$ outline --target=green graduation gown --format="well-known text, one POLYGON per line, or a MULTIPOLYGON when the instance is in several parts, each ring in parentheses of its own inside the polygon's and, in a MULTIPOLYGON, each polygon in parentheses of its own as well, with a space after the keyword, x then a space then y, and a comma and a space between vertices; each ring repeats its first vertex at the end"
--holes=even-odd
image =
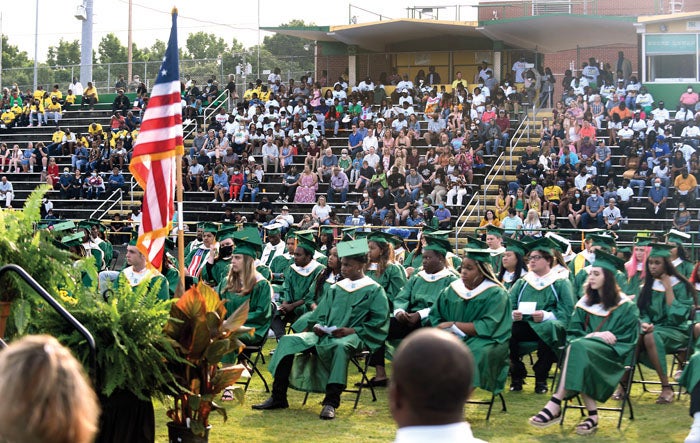
MULTIPOLYGON (((673 286, 674 300, 670 306, 666 304, 664 287, 660 280, 654 279, 650 303, 646 308, 640 310, 640 318, 642 322, 654 324, 653 334, 663 372, 667 373, 666 354, 686 345, 688 341, 688 333, 690 325, 689 316, 694 303, 692 295, 688 293, 685 284, 672 275, 671 282, 673 286)), ((639 360, 646 365, 651 366, 646 353, 642 352, 639 360)))
POLYGON ((492 248, 487 249, 490 253, 490 263, 492 267, 494 273, 496 276, 500 272, 502 265, 502 258, 505 251, 505 247, 501 246, 500 248, 496 249, 490 249, 492 248))
POLYGON ((535 323, 531 315, 524 315, 522 321, 526 321, 540 338, 551 348, 555 350, 564 343, 566 326, 569 320, 574 305, 573 298, 573 292, 570 281, 563 278, 555 271, 541 277, 529 271, 525 276, 516 281, 510 290, 511 306, 512 310, 518 310, 519 302, 536 302, 536 310, 540 310, 554 314, 555 319, 535 323))
POLYGON ((631 357, 638 339, 638 326, 639 310, 629 297, 623 294, 618 305, 607 310, 600 304, 588 305, 586 296, 577 302, 567 329, 568 353, 568 362, 565 378, 565 387, 569 398, 581 392, 600 402, 606 401, 613 393, 625 371, 625 365, 631 357), (614 334, 618 341, 611 346, 599 338, 587 338, 588 333, 608 331, 614 334))
POLYGON ((327 384, 347 385, 347 369, 350 356, 360 349, 367 348, 372 351, 377 350, 386 338, 388 331, 388 302, 383 289, 369 277, 364 277, 354 281, 345 279, 331 286, 322 298, 309 323, 313 325, 344 327, 354 328, 356 333, 340 338, 335 338, 330 335, 319 337, 313 332, 306 332, 282 337, 269 365, 270 373, 274 374, 279 361, 286 356, 296 354, 314 347, 318 356, 296 355, 289 385, 295 389, 317 392, 324 392, 327 384))
POLYGON ((98 246, 103 253, 103 258, 105 267, 109 267, 113 257, 113 248, 111 244, 107 241, 100 239, 96 239, 92 241, 94 241, 98 246))
MULTIPOLYGON (((635 297, 638 296, 642 286, 644 282, 642 276, 642 269, 638 269, 632 277, 628 277, 626 287, 622 289, 627 295, 635 297)), ((643 267, 645 265, 639 264, 643 267)))
POLYGON ((178 269, 174 267, 168 267, 164 275, 164 276, 168 282, 168 286, 169 290, 170 298, 174 297, 176 290, 180 280, 180 275, 178 269))
POLYGON ((270 270, 272 274, 272 282, 276 284, 281 284, 284 279, 284 275, 291 264, 293 264, 294 260, 293 256, 289 253, 285 253, 280 255, 276 255, 272 260, 269 266, 270 270))
POLYGON ((476 335, 461 337, 473 354, 475 363, 474 386, 497 394, 503 391, 509 370, 509 344, 512 328, 511 310, 508 292, 500 285, 487 279, 471 291, 466 288, 461 279, 454 281, 440 293, 430 312, 429 320, 433 327, 443 322, 465 322, 474 324, 476 335))
POLYGON ((221 258, 215 260, 213 264, 205 263, 201 269, 200 278, 202 280, 210 286, 216 289, 223 282, 226 280, 230 267, 230 257, 225 259, 221 258))
POLYGON ((225 304, 227 315, 230 315, 247 300, 249 300, 249 314, 244 326, 255 328, 255 332, 253 337, 247 335, 239 338, 243 343, 249 345, 256 345, 262 343, 269 330, 272 319, 272 311, 271 307, 272 293, 270 283, 260 273, 256 272, 255 276, 256 282, 251 291, 247 294, 239 294, 232 292, 226 290, 227 280, 222 280, 216 290, 225 304))
POLYGON ((156 271, 150 269, 146 269, 141 273, 135 273, 132 266, 129 266, 121 271, 118 277, 114 282, 114 288, 118 286, 120 281, 125 282, 133 288, 143 285, 149 285, 149 290, 155 286, 156 282, 161 282, 157 295, 158 299, 165 301, 170 299, 170 294, 168 281, 163 275, 156 271))
POLYGON ((205 247, 203 243, 197 247, 192 249, 186 257, 185 260, 185 265, 186 272, 193 277, 199 278, 202 271, 206 263, 208 255, 211 251, 209 248, 205 247))
POLYGON ((204 242, 201 240, 199 240, 195 238, 191 241, 185 246, 185 250, 183 255, 186 257, 194 250, 198 248, 204 242))
POLYGON ((394 300, 394 314, 400 310, 410 313, 418 312, 420 314, 423 326, 428 326, 428 316, 433 305, 439 294, 454 281, 459 278, 451 271, 446 267, 441 270, 433 274, 429 274, 424 270, 414 273, 394 300))
POLYGON ((408 253, 403 263, 403 267, 406 268, 412 267, 417 270, 422 267, 422 254, 416 254, 415 250, 409 253, 408 253))
POLYGON ((680 259, 682 258, 678 258, 674 260, 673 259, 672 263, 675 267, 677 271, 687 279, 690 279, 694 267, 693 263, 686 260, 680 259))
MULTIPOLYGON (((331 273, 322 283, 322 287, 319 291, 317 296, 318 281, 316 280, 312 283, 309 289, 314 298, 314 302, 318 304, 323 296, 327 293, 328 289, 334 284, 341 280, 342 276, 331 273)), ((308 311, 299 317, 291 326, 292 330, 296 333, 311 329, 312 325, 308 324, 309 320, 313 314, 313 311, 308 311)), ((316 278, 322 278, 321 274, 316 278)))
MULTIPOLYGON (((515 274, 507 271, 503 274, 502 283, 503 285, 506 290, 510 290, 516 280, 515 278, 515 274)), ((524 268, 521 272, 520 278, 521 277, 523 277, 527 272, 524 268)))
POLYGON ((269 267, 274 257, 281 255, 286 251, 286 247, 285 242, 281 241, 276 245, 272 245, 272 243, 268 242, 264 245, 264 249, 260 258, 261 261, 264 265, 269 267))
POLYGON ((311 285, 316 279, 319 273, 323 271, 326 267, 312 259, 309 264, 302 268, 293 263, 290 267, 288 271, 285 275, 280 301, 283 302, 292 303, 303 299, 304 303, 299 306, 295 309, 293 318, 287 319, 292 321, 311 309, 311 304, 316 301, 313 298, 313 294, 310 290, 311 285))
POLYGON ((386 268, 381 276, 377 275, 377 263, 370 263, 366 271, 366 275, 371 278, 384 288, 386 294, 390 305, 390 309, 392 309, 394 300, 398 294, 403 288, 407 280, 405 271, 402 266, 396 263, 388 263, 386 268))

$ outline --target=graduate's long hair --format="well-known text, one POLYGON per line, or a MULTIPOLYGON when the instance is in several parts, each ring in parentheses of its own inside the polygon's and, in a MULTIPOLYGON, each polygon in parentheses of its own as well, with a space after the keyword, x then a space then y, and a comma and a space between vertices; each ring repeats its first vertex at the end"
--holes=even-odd
MULTIPOLYGON (((527 266, 524 260, 523 256, 512 251, 509 252, 513 252, 516 257, 517 263, 516 261, 516 266, 514 272, 514 277, 512 283, 520 279, 523 274, 523 271, 528 272, 527 266)), ((502 265, 500 271, 497 277, 497 281, 503 283, 503 277, 507 271, 505 267, 502 265)))
MULTIPOLYGON (((649 306, 651 300, 652 288, 655 279, 649 271, 649 260, 647 259, 645 266, 646 274, 643 286, 638 297, 637 304, 640 310, 643 311, 649 306)), ((679 281, 685 285, 687 291, 692 297, 695 305, 697 305, 696 291, 693 284, 688 281, 684 276, 679 273, 668 257, 663 257, 664 265, 664 273, 670 276, 676 277, 679 281)))
POLYGON ((333 269, 330 265, 330 255, 332 251, 329 249, 329 257, 328 266, 321 272, 317 276, 315 283, 314 300, 318 300, 323 290, 326 279, 334 272, 338 277, 340 274, 340 261, 339 257, 336 261, 336 265, 333 269))
MULTIPOLYGON (((493 270, 493 268, 490 263, 480 261, 471 259, 474 262, 482 275, 486 279, 490 280, 498 285, 503 288, 503 284, 498 278, 493 270)), ((457 271, 461 273, 461 269, 464 264, 465 259, 466 260, 470 258, 465 257, 460 265, 459 269, 457 271)))
POLYGON ((589 282, 587 283, 585 288, 587 300, 590 305, 601 303, 605 308, 607 310, 618 304, 620 300, 620 289, 617 283, 613 272, 605 268, 601 268, 604 278, 604 282, 603 287, 599 290, 592 289, 589 282))
POLYGON ((392 244, 388 243, 383 243, 371 241, 369 242, 375 243, 380 250, 381 250, 381 254, 377 263, 377 277, 381 277, 390 263, 394 262, 394 249, 392 244))
MULTIPOLYGON (((636 257, 634 249, 633 250, 630 259, 625 264, 628 281, 636 275, 639 262, 636 257)), ((651 247, 647 246, 641 246, 641 247, 645 248, 644 256, 642 264, 644 264, 642 268, 641 274, 642 278, 645 278, 647 273, 645 264, 647 259, 651 251, 651 247)), ((640 247, 640 246, 635 246, 635 248, 640 247)))
POLYGON ((232 292, 242 296, 250 293, 257 282, 256 278, 255 259, 248 255, 243 255, 243 266, 240 272, 233 271, 233 268, 230 268, 228 273, 226 286, 224 290, 226 292, 232 292))

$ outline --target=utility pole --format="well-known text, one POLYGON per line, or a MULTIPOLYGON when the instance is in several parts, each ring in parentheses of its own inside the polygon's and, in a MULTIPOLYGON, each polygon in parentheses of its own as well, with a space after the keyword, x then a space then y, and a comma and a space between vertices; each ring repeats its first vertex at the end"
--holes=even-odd
POLYGON ((82 21, 81 46, 81 58, 80 81, 85 87, 88 81, 92 81, 93 55, 93 45, 92 41, 93 35, 93 0, 84 0, 85 12, 85 20, 82 21))
POLYGON ((128 53, 127 68, 127 75, 126 80, 127 86, 132 80, 132 69, 133 51, 132 47, 133 43, 132 34, 132 0, 129 0, 128 5, 128 48, 127 55, 128 53))
POLYGON ((33 81, 33 90, 37 90, 38 80, 38 34, 39 0, 36 0, 35 4, 36 8, 35 13, 35 39, 34 58, 33 81))

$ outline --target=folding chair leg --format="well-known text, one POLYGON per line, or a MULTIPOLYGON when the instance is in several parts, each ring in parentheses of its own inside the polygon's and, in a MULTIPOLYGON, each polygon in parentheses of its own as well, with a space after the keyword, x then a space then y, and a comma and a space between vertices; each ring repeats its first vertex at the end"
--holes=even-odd
POLYGON ((306 405, 309 394, 309 392, 306 392, 303 400, 302 405, 306 405))
POLYGON ((490 418, 491 413, 495 399, 495 394, 492 393, 492 395, 491 399, 489 403, 488 411, 487 412, 486 420, 487 422, 490 418))

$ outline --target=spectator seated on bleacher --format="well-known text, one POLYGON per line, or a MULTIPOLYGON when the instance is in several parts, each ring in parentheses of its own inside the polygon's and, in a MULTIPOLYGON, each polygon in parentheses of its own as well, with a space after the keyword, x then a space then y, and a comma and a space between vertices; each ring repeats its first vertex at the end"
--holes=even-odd
POLYGON ((128 97, 124 94, 124 90, 121 88, 119 88, 112 104, 112 113, 115 114, 119 111, 121 115, 124 115, 131 110, 131 103, 128 97))
POLYGON ((94 106, 99 102, 99 98, 98 94, 97 89, 92 82, 88 82, 87 86, 83 92, 81 104, 81 110, 85 108, 86 104, 90 110, 94 110, 94 106))

